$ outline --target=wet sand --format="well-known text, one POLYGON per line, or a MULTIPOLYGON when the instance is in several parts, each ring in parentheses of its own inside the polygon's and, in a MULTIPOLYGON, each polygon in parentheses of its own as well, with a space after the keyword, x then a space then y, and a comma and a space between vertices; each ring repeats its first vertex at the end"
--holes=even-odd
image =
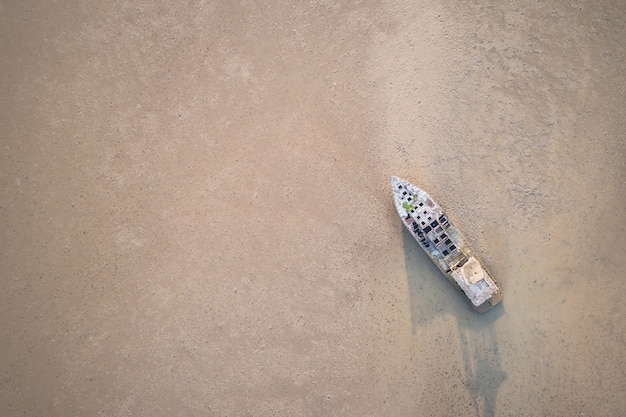
POLYGON ((573 2, 403 2, 389 0, 350 2, 120 2, 0 3, 0 120, 2 143, 0 158, 0 415, 417 416, 619 416, 626 408, 622 387, 626 385, 624 275, 619 261, 626 253, 626 94, 625 69, 626 8, 621 1, 573 2), (402 227, 391 200, 390 175, 397 175, 423 187, 440 203, 505 289, 504 303, 485 315, 474 314, 402 227))

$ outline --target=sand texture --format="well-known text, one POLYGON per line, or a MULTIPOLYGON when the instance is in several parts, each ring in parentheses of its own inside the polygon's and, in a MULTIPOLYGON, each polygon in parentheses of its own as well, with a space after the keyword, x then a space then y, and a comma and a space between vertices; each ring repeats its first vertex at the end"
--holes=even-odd
POLYGON ((249 1, 0 1, 0 416, 623 416, 626 409, 626 274, 620 262, 626 255, 626 3, 622 0, 572 1, 397 1, 249 1), (475 314, 404 230, 391 199, 390 178, 395 174, 429 191, 461 231, 504 289, 504 302, 486 315, 475 314))

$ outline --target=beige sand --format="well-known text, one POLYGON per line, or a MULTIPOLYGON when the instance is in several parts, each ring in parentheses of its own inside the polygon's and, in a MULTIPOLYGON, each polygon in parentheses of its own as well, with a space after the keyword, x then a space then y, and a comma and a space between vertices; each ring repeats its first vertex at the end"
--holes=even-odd
POLYGON ((0 231, 0 416, 453 416, 617 416, 626 409, 625 274, 620 263, 625 254, 626 8, 623 1, 342 1, 287 1, 0 2, 0 231), (389 179, 394 173, 421 186, 440 202, 498 278, 506 294, 502 305, 486 315, 474 314, 403 230, 390 198, 389 179))

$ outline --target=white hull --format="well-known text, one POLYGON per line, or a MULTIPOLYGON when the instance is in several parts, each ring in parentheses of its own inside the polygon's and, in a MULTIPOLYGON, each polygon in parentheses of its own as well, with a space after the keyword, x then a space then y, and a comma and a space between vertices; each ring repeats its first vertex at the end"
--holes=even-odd
POLYGON ((458 229, 454 227, 441 208, 425 191, 408 182, 397 177, 392 177, 392 185, 395 207, 405 226, 426 253, 448 279, 452 283, 466 296, 474 309, 484 313, 502 300, 502 291, 480 260, 472 253, 458 229))

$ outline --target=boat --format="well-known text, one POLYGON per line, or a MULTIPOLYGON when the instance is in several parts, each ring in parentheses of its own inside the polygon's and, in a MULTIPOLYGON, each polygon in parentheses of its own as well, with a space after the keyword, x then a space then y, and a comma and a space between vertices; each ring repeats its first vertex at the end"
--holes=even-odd
POLYGON ((460 232, 451 222, 440 206, 427 192, 403 179, 393 176, 391 181, 395 206, 398 213, 404 225, 429 257, 453 285, 467 298, 474 310, 481 313, 488 311, 502 301, 502 291, 486 267, 473 252, 460 232))

